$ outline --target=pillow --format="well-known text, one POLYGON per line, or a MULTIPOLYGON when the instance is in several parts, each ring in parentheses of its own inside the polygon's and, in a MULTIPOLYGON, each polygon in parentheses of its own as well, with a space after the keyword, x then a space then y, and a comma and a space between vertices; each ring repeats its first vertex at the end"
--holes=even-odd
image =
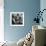
POLYGON ((5 42, 1 45, 4 46, 17 46, 16 42, 10 41, 11 42, 7 41, 9 42, 5 42))
POLYGON ((17 42, 17 46, 23 46, 25 38, 25 37, 21 39, 17 42))

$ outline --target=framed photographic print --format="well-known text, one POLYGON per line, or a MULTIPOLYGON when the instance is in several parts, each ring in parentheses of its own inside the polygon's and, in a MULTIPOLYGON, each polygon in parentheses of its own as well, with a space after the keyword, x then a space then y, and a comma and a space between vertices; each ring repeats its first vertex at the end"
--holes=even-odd
POLYGON ((10 12, 10 25, 13 26, 24 26, 24 12, 10 12))

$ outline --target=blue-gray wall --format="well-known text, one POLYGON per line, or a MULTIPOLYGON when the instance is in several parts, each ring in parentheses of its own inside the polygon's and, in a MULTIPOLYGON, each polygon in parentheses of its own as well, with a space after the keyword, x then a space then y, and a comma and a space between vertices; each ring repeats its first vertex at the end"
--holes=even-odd
POLYGON ((5 38, 4 36, 5 40, 10 41, 17 41, 21 38, 25 36, 32 28, 32 24, 34 24, 33 21, 34 17, 36 17, 36 14, 35 14, 38 10, 39 12, 40 6, 40 0, 4 0, 4 34, 5 38), (16 26, 18 27, 14 26, 15 27, 10 26, 10 14, 11 10, 13 12, 24 12, 24 26, 20 27, 16 26))
MULTIPOLYGON (((46 28, 46 10, 43 12, 42 18, 43 16, 43 21, 44 22, 40 21, 40 25, 45 26, 46 28)), ((46 4, 46 0, 41 0, 40 3, 40 10, 43 11, 41 10, 46 9, 46 4)))

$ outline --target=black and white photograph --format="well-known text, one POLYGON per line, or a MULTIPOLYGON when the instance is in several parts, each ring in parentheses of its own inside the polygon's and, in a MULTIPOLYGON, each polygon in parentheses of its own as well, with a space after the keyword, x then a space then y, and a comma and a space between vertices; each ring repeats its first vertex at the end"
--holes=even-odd
POLYGON ((24 26, 24 12, 10 12, 10 25, 13 26, 24 26))

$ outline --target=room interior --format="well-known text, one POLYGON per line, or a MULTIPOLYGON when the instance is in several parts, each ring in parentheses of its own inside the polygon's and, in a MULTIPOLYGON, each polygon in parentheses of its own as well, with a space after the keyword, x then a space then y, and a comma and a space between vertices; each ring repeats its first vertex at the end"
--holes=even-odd
POLYGON ((43 18, 44 19, 42 23, 41 19, 40 19, 40 23, 35 23, 33 20, 37 15, 36 15, 37 13, 36 12, 39 12, 41 10, 42 11, 43 9, 46 9, 45 3, 46 4, 46 0, 30 0, 28 1, 28 0, 19 0, 19 1, 18 0, 13 0, 12 2, 11 0, 3 0, 0 2, 0 9, 2 9, 2 10, 0 10, 1 14, 0 15, 1 18, 0 20, 1 20, 1 23, 0 23, 0 29, 1 31, 0 31, 1 33, 0 33, 0 46, 46 46, 46 20, 45 19, 46 19, 46 16, 43 16, 46 15, 46 11, 43 13, 43 15, 42 14, 43 18), (12 11, 18 12, 19 11, 19 12, 22 12, 23 11, 24 12, 24 26, 20 26, 20 27, 19 26, 10 26, 10 13, 12 11), (14 6, 14 5, 16 5, 14 6), (2 29, 2 28, 4 28, 2 29), (29 36, 27 37, 27 36, 29 36), (30 32, 30 33, 29 33, 30 32), (31 35, 30 34, 31 34, 31 35), (26 38, 27 38, 27 39, 26 38), (29 39, 28 39, 29 38, 29 39), (31 39, 30 39, 31 38, 31 39), (30 40, 29 40, 30 39, 30 40), (29 41, 28 40, 29 40, 29 41), (31 40, 31 41, 30 40, 31 40), (29 42, 30 41, 30 42, 29 42))

